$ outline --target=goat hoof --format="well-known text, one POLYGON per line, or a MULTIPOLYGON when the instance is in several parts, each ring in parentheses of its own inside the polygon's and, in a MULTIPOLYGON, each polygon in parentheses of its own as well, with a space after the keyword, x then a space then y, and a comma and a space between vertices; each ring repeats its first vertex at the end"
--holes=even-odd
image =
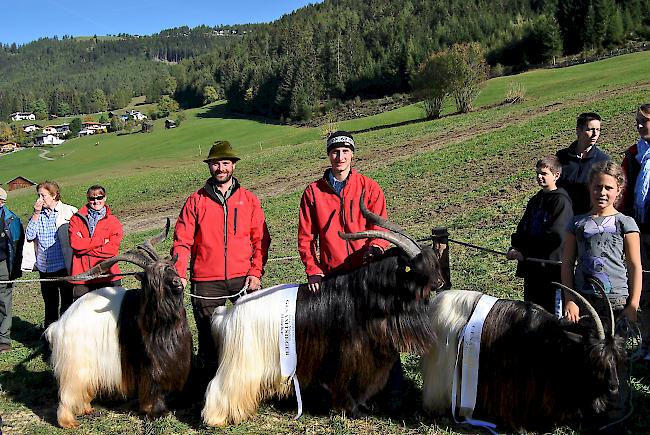
POLYGON ((76 419, 75 415, 69 410, 66 408, 60 407, 57 411, 57 421, 60 427, 66 429, 75 428, 79 427, 79 423, 76 419))
POLYGON ((228 424, 227 423, 226 419, 212 418, 207 418, 204 420, 207 425, 215 427, 224 427, 228 424))
POLYGON ((75 419, 71 420, 69 420, 63 421, 59 420, 58 423, 61 428, 68 429, 74 429, 79 427, 79 422, 75 419))

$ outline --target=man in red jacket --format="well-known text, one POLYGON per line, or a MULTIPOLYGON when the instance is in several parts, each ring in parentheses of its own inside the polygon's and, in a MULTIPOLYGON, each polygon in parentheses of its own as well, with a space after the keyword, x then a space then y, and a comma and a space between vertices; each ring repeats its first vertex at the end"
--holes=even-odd
MULTIPOLYGON (((322 278, 325 274, 357 267, 372 256, 383 252, 390 243, 382 239, 344 240, 339 237, 338 231, 350 233, 368 230, 383 230, 368 222, 361 214, 359 203, 362 190, 366 207, 372 212, 384 218, 387 217, 384 193, 377 182, 355 171, 351 167, 355 149, 355 143, 351 134, 344 131, 337 131, 329 135, 327 142, 327 152, 330 163, 322 178, 308 185, 301 199, 298 232, 298 249, 307 274, 309 290, 319 292, 322 278)), ((403 370, 399 359, 390 371, 386 387, 382 394, 386 400, 387 412, 394 413, 400 408, 403 385, 403 370)))
MULTIPOLYGON (((261 279, 268 254, 270 237, 261 205, 258 199, 253 193, 242 187, 233 175, 238 159, 228 141, 216 141, 206 160, 211 176, 203 187, 188 198, 181 211, 175 228, 172 255, 179 255, 175 266, 185 285, 186 267, 191 258, 190 277, 192 294, 207 297, 221 297, 235 295, 246 285, 250 292, 261 288, 261 279)), ((215 300, 192 298, 193 311, 198 331, 198 358, 209 366, 216 364, 217 352, 211 333, 210 319, 215 307, 225 305, 226 299, 215 300)))
POLYGON ((390 244, 386 240, 372 239, 345 241, 338 236, 339 231, 351 233, 373 229, 382 229, 371 224, 361 215, 359 204, 361 192, 365 190, 365 202, 368 209, 376 214, 386 218, 386 204, 383 192, 375 181, 357 172, 351 168, 355 147, 354 139, 350 133, 343 131, 338 131, 331 134, 327 141, 327 152, 331 167, 326 170, 322 178, 308 185, 301 199, 298 232, 298 249, 307 274, 310 291, 319 291, 321 278, 329 272, 359 266, 367 258, 373 254, 380 253, 390 244))

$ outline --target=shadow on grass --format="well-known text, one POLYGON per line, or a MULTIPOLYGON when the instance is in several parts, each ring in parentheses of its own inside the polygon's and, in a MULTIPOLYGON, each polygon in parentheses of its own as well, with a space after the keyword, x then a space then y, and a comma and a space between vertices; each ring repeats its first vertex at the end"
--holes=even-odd
POLYGON ((28 408, 36 415, 45 421, 56 426, 56 412, 57 394, 56 381, 49 370, 43 371, 35 371, 28 368, 30 362, 43 354, 39 342, 30 354, 16 365, 11 371, 4 371, 0 372, 0 383, 4 392, 13 402, 21 404, 28 408))
POLYGON ((12 331, 11 336, 12 340, 17 341, 27 348, 33 351, 41 348, 42 344, 40 340, 43 332, 43 330, 40 325, 36 325, 17 316, 12 317, 12 331))
POLYGON ((233 112, 227 109, 223 103, 210 108, 209 110, 197 114, 196 118, 211 119, 217 118, 222 119, 238 119, 254 121, 265 124, 276 125, 284 125, 278 120, 277 120, 260 116, 248 115, 241 114, 233 112))

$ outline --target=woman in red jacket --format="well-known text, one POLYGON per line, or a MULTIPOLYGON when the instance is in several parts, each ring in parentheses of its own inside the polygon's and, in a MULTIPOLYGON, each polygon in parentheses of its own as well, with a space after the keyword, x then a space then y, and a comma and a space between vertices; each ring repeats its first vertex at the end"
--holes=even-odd
MULTIPOLYGON (((123 234, 122 226, 118 219, 111 213, 109 208, 106 204, 106 191, 102 186, 94 185, 87 190, 88 205, 83 206, 69 221, 69 236, 73 254, 71 274, 75 275, 84 272, 102 261, 118 254, 123 234)), ((73 290, 73 296, 75 300, 92 290, 109 286, 121 286, 121 280, 114 277, 108 277, 85 281, 79 281, 71 282, 76 285, 73 290)), ((111 268, 108 273, 112 275, 122 273, 116 263, 111 268)))

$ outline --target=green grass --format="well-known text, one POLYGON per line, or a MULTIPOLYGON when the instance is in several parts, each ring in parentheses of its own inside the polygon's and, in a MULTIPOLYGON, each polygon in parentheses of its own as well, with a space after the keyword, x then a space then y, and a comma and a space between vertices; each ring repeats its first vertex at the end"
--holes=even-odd
MULTIPOLYGON (((532 166, 540 156, 551 153, 573 141, 575 116, 582 111, 597 111, 604 117, 602 147, 617 160, 637 136, 633 126, 635 106, 650 99, 649 54, 642 53, 560 70, 539 71, 489 81, 481 98, 483 109, 460 115, 357 135, 356 166, 379 182, 386 194, 389 216, 416 238, 427 236, 433 227, 447 227, 452 238, 504 252, 527 199, 537 190, 532 166), (524 82, 528 92, 525 103, 498 107, 509 79, 524 82)), ((219 137, 231 139, 244 157, 237 165, 237 175, 243 185, 260 194, 272 237, 270 259, 295 255, 298 201, 306 183, 316 178, 327 165, 318 129, 302 129, 237 119, 203 117, 212 108, 196 109, 180 129, 164 132, 158 124, 152 135, 101 136, 100 145, 70 142, 66 157, 32 169, 33 161, 23 161, 23 169, 60 180, 70 203, 81 204, 84 188, 97 181, 107 185, 110 203, 118 214, 147 213, 162 224, 158 209, 170 208, 176 213, 187 193, 201 186, 208 173, 198 155, 198 145, 219 137), (118 148, 127 152, 129 158, 110 152, 118 148), (184 128, 195 125, 193 140, 184 128)), ((43 310, 37 286, 22 284, 14 290, 14 352, 0 356, 0 405, 6 433, 64 433, 55 428, 56 388, 45 363, 38 357, 28 358, 39 345, 35 326, 42 322, 43 310)), ((296 422, 291 419, 295 410, 293 401, 265 403, 251 421, 223 430, 228 433, 375 433, 438 434, 477 433, 443 418, 433 418, 421 412, 418 357, 402 355, 408 382, 404 416, 394 420, 382 415, 351 421, 340 414, 306 415, 296 422)), ((97 414, 80 418, 82 433, 213 433, 217 430, 205 428, 198 419, 201 404, 182 402, 173 415, 152 423, 136 415, 131 404, 99 401, 97 414)), ((504 258, 451 244, 450 253, 453 288, 483 291, 499 297, 521 298, 521 281, 514 276, 515 265, 504 258)), ((647 433, 650 429, 650 371, 640 363, 634 371, 635 413, 629 422, 629 433, 647 433)), ((263 284, 304 281, 304 269, 298 260, 268 262, 263 284)), ((411 106, 350 123, 361 128, 420 117, 411 106)), ((9 205, 25 215, 34 200, 33 191, 10 192, 9 205)), ((156 231, 126 235, 122 248, 132 247, 156 231)), ((12 165, 0 159, 2 178, 12 165)), ((560 428, 554 434, 574 433, 569 428, 560 428)), ((158 252, 169 251, 169 239, 158 252)))

